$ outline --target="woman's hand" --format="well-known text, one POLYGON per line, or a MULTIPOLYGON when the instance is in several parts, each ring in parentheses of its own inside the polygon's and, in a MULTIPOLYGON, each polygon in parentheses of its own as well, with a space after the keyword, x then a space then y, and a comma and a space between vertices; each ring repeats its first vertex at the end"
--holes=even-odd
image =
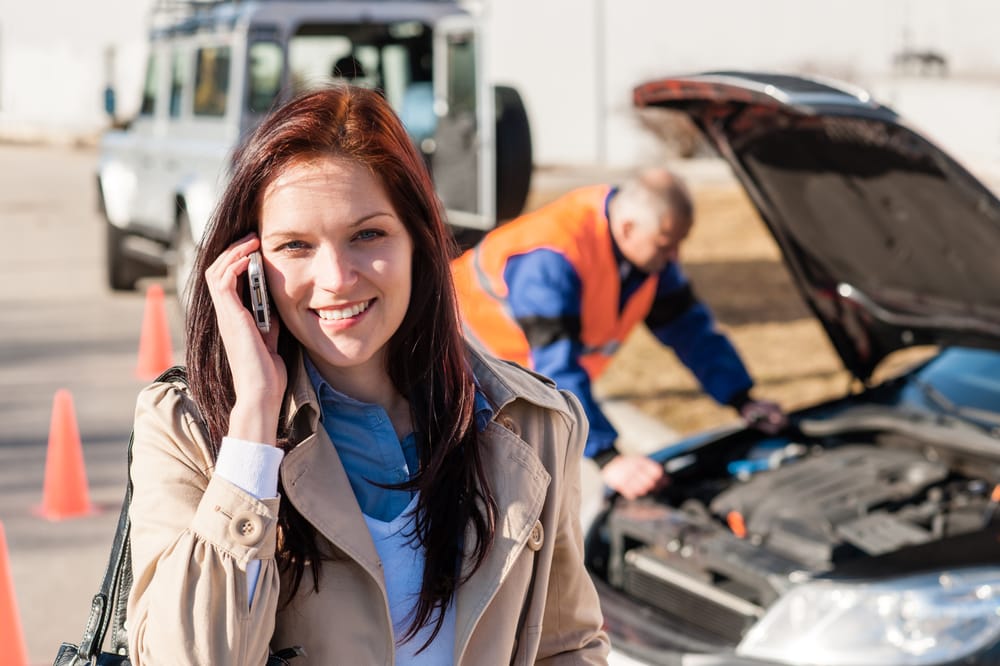
POLYGON ((231 369, 236 399, 230 418, 228 436, 268 444, 275 445, 279 413, 287 383, 287 371, 283 360, 277 353, 279 326, 276 317, 272 317, 270 331, 265 334, 258 329, 251 313, 244 304, 241 296, 245 283, 250 254, 261 247, 258 236, 254 233, 240 239, 223 252, 206 271, 205 275, 208 289, 215 307, 219 330, 231 369))

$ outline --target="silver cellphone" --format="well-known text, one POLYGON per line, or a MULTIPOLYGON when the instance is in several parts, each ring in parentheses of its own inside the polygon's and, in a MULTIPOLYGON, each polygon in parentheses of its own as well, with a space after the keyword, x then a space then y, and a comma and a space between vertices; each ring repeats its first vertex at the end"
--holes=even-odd
POLYGON ((266 334, 270 329, 270 322, 269 305, 262 258, 260 251, 255 251, 249 257, 249 262, 247 273, 249 283, 250 309, 254 317, 258 329, 266 334))

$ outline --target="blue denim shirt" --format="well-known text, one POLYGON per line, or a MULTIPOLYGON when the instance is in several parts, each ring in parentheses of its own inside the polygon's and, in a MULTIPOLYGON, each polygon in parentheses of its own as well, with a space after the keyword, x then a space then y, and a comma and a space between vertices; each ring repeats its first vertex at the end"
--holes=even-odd
MULTIPOLYGON (((384 521, 391 521, 407 507, 413 496, 412 491, 385 488, 375 484, 396 484, 407 481, 419 468, 416 433, 410 433, 400 441, 386 412, 381 406, 359 401, 335 390, 320 374, 306 355, 305 367, 321 404, 321 421, 336 449, 362 511, 368 516, 384 521)), ((476 384, 475 415, 477 430, 483 431, 493 416, 493 409, 476 384)))

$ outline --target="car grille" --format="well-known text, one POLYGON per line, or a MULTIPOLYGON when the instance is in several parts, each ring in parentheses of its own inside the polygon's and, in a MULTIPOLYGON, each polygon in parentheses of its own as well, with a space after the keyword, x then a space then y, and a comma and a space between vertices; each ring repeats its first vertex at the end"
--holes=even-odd
POLYGON ((662 563, 650 548, 636 548, 626 553, 624 569, 624 589, 628 594, 653 606, 688 624, 694 625, 731 645, 738 643, 747 629, 763 614, 763 609, 758 606, 718 588, 690 577, 679 571, 662 563))

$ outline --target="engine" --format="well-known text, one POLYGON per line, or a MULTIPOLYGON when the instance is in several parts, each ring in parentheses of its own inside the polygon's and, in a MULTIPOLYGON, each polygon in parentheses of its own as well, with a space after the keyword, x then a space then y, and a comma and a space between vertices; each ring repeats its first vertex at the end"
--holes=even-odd
POLYGON ((673 485, 670 501, 654 497, 617 504, 607 520, 607 582, 660 611, 697 627, 725 643, 736 644, 746 630, 787 587, 817 574, 833 571, 842 563, 879 555, 983 527, 995 504, 990 498, 992 483, 956 474, 946 463, 927 458, 918 447, 884 447, 861 441, 829 447, 788 443, 752 454, 728 464, 726 477, 687 475, 673 485))

